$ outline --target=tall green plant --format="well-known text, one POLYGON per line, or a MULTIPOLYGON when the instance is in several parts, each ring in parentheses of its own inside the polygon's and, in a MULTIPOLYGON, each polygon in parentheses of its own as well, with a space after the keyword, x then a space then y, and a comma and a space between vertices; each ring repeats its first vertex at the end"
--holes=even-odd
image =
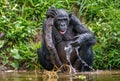
MULTIPOLYGON (((26 68, 35 68, 34 65, 35 64, 37 63, 37 55, 36 53, 37 49, 41 47, 41 41, 36 41, 37 39, 35 36, 37 35, 38 38, 40 38, 37 34, 37 33, 41 32, 41 26, 45 17, 46 17, 46 12, 49 7, 53 6, 57 8, 64 8, 69 9, 71 8, 70 4, 74 1, 68 0, 59 1, 57 0, 1 0, 0 3, 0 33, 4 33, 4 37, 3 35, 0 39, 0 65, 9 66, 11 66, 16 69, 20 69, 21 67, 26 68)), ((40 40, 42 39, 38 39, 40 40)))
POLYGON ((85 4, 85 6, 82 5, 84 4, 79 4, 80 7, 84 7, 84 9, 82 8, 84 10, 79 9, 81 12, 82 13, 86 12, 85 13, 85 14, 81 16, 84 16, 84 23, 85 21, 88 28, 92 30, 95 34, 97 39, 97 43, 95 47, 94 48, 94 52, 95 56, 94 61, 94 67, 97 69, 106 69, 110 68, 115 69, 119 69, 120 67, 120 54, 119 56, 120 52, 120 33, 119 29, 120 21, 119 23, 120 19, 120 11, 119 7, 120 1, 116 0, 84 0, 85 4), (82 12, 83 10, 84 12, 82 12))

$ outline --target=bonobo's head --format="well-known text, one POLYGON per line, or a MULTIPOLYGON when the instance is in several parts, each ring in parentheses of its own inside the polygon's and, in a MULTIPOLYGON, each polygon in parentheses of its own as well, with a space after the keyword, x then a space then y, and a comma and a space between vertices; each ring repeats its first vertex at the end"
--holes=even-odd
POLYGON ((65 34, 67 30, 68 25, 70 20, 71 14, 67 13, 65 10, 61 9, 57 10, 57 16, 55 17, 54 24, 57 29, 58 30, 60 34, 65 34))

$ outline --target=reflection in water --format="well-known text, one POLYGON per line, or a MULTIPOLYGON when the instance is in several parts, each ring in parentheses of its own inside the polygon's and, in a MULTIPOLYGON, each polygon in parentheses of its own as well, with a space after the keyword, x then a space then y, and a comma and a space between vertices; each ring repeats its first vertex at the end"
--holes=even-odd
POLYGON ((58 81, 58 79, 56 78, 43 78, 43 81, 58 81))
POLYGON ((48 73, 43 76, 42 73, 28 72, 6 72, 8 73, 3 72, 3 74, 1 71, 0 76, 0 81, 120 81, 120 71, 98 71, 94 72, 87 72, 75 74, 65 74, 61 73, 57 74, 57 78, 55 73, 55 77, 54 75, 53 77, 54 73, 50 75, 48 73))

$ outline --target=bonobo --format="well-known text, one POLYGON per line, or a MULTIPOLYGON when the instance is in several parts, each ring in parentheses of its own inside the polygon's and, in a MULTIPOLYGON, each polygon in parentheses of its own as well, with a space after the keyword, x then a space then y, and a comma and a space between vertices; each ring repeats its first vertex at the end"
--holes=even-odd
POLYGON ((48 9, 47 13, 46 14, 46 18, 42 26, 43 30, 42 39, 42 47, 37 51, 38 55, 38 60, 43 67, 48 70, 52 70, 55 64, 58 67, 62 66, 64 64, 69 64, 68 60, 66 58, 66 53, 64 48, 68 46, 72 46, 72 51, 70 55, 70 61, 73 67, 78 71, 89 71, 90 69, 89 67, 85 66, 79 58, 81 56, 81 58, 88 66, 92 66, 93 58, 93 54, 92 47, 96 42, 96 40, 94 34, 89 30, 82 24, 81 23, 78 18, 70 13, 67 12, 63 9, 56 9, 52 7, 53 8, 48 9), (78 56, 76 51, 75 48, 78 47, 79 47, 78 51, 79 55, 79 57, 78 56), (48 42, 52 42, 51 47, 48 46, 48 42), (48 38, 46 41, 46 36, 47 32, 46 32, 48 30, 48 38), (53 27, 52 28, 50 31, 49 27, 50 28, 49 26, 53 27), (49 22, 52 22, 50 25, 49 22), (52 33, 49 33, 50 32, 52 33))

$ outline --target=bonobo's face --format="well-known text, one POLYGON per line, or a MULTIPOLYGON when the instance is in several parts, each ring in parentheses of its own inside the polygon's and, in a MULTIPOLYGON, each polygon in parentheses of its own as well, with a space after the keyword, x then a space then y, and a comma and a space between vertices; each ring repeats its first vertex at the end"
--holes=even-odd
POLYGON ((58 19, 55 23, 55 27, 56 27, 60 34, 65 34, 66 30, 67 32, 68 20, 66 19, 58 19))
POLYGON ((54 21, 55 27, 56 27, 60 34, 65 34, 66 33, 69 22, 69 15, 66 11, 62 10, 58 10, 58 14, 56 18, 55 19, 55 23, 54 21))

